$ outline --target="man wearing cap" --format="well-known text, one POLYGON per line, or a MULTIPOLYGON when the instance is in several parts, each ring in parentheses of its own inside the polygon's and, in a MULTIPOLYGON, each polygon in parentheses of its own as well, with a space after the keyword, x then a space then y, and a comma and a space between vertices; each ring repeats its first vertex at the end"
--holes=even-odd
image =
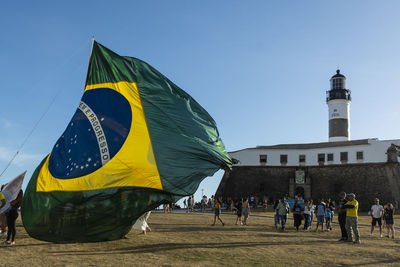
POLYGON ((355 194, 351 193, 347 195, 349 200, 348 200, 343 207, 343 209, 346 209, 346 229, 348 237, 348 242, 352 242, 356 244, 361 244, 360 239, 358 227, 358 202, 355 198, 355 194), (353 239, 353 232, 355 237, 354 242, 353 239))
POLYGON ((339 196, 340 196, 340 200, 339 198, 337 209, 338 213, 338 221, 340 226, 341 232, 341 239, 338 241, 347 241, 348 237, 346 229, 346 211, 347 210, 343 209, 346 202, 347 202, 346 198, 346 194, 345 192, 341 192, 339 196))

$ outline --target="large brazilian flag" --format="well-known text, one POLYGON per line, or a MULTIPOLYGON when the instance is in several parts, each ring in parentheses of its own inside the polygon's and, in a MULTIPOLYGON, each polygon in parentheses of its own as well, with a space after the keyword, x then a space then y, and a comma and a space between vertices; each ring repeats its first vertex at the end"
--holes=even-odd
POLYGON ((94 41, 88 70, 85 90, 78 107, 66 129, 54 146, 52 152, 43 160, 34 173, 27 187, 22 208, 22 221, 29 235, 37 239, 55 242, 86 242, 118 239, 124 237, 130 230, 136 219, 145 212, 153 209, 161 204, 173 202, 180 198, 194 193, 203 179, 212 175, 221 168, 231 168, 231 161, 219 136, 215 121, 193 98, 148 64, 136 58, 121 56, 94 41))

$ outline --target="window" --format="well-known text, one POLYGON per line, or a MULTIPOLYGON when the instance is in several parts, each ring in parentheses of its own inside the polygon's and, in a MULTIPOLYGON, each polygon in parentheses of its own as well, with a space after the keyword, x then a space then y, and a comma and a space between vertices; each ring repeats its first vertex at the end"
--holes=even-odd
POLYGON ((267 162, 267 155, 259 155, 259 160, 261 164, 266 164, 267 162))
POLYGON ((280 160, 281 164, 286 164, 288 160, 288 156, 284 154, 280 155, 280 160))
POLYGON ((360 151, 356 152, 356 159, 359 160, 363 160, 364 159, 363 152, 364 151, 360 151))
POLYGON ((346 161, 347 163, 348 159, 348 152, 340 152, 340 161, 343 161, 341 162, 346 161))
POLYGON ((333 79, 333 89, 343 89, 343 80, 340 78, 337 78, 333 79))
POLYGON ((299 163, 305 163, 306 161, 306 156, 304 155, 299 155, 299 163))
POLYGON ((327 161, 334 161, 334 154, 332 153, 328 153, 327 156, 327 161))
MULTIPOLYGON (((323 153, 319 154, 318 155, 318 162, 325 162, 325 154, 323 153)), ((332 156, 334 155, 332 154, 331 154, 332 156)))

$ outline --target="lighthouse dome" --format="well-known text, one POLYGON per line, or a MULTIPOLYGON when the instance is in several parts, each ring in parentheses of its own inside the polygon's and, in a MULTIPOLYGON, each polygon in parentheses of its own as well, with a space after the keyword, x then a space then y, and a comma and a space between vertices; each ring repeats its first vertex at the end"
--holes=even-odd
POLYGON ((340 73, 340 69, 337 69, 336 72, 336 74, 332 76, 332 80, 334 78, 342 78, 346 79, 346 77, 342 74, 340 73))

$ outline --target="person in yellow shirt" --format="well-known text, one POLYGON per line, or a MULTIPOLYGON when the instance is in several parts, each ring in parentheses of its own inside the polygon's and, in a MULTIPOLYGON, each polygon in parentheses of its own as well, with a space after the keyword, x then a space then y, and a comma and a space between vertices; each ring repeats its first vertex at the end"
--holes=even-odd
POLYGON ((359 234, 358 225, 358 202, 355 198, 355 194, 351 193, 347 195, 349 199, 342 208, 346 210, 346 229, 348 236, 348 242, 352 242, 356 244, 360 244, 361 243, 359 234), (353 239, 353 233, 354 235, 354 242, 353 239))
POLYGON ((0 209, 6 205, 6 199, 3 194, 3 193, 0 192, 0 200, 1 202, 0 209))
MULTIPOLYGON (((1 216, 0 214, 1 232, 1 237, 5 237, 3 236, 7 235, 7 231, 6 229, 7 225, 6 221, 6 217, 3 213, 1 216)), ((2 192, 0 190, 0 199, 1 203, 0 206, 0 210, 6 203, 5 198, 2 192)))
POLYGON ((222 224, 223 227, 225 224, 221 219, 220 217, 222 205, 220 200, 218 199, 217 199, 214 207, 215 211, 214 209, 214 221, 212 225, 210 226, 214 226, 217 218, 218 218, 218 219, 222 224))
POLYGON ((0 209, 4 207, 6 204, 5 198, 2 192, 0 192, 0 200, 1 202, 0 209))

